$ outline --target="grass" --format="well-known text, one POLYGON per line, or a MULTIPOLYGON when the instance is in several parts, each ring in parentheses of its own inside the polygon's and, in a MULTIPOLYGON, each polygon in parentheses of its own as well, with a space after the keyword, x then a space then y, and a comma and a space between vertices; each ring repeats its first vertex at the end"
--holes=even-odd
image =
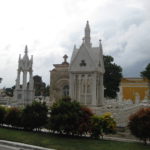
POLYGON ((150 145, 145 145, 141 143, 136 143, 118 142, 114 141, 98 140, 87 138, 68 137, 50 134, 38 133, 29 132, 25 131, 13 130, 15 129, 0 128, 0 139, 2 140, 6 140, 20 142, 24 143, 29 144, 50 148, 53 148, 57 150, 150 150, 150 145))

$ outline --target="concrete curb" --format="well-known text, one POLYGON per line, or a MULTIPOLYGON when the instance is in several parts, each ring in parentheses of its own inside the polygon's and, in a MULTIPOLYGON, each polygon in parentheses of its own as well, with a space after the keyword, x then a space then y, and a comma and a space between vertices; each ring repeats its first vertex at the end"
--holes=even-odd
POLYGON ((104 140, 110 140, 114 141, 127 142, 134 142, 141 143, 141 141, 134 139, 121 138, 117 137, 104 136, 104 140))
POLYGON ((20 150, 54 150, 56 149, 51 149, 45 148, 38 146, 31 145, 17 142, 6 141, 4 140, 0 140, 0 144, 3 145, 10 146, 18 148, 20 148, 20 150))
MULTIPOLYGON (((133 139, 121 138, 117 137, 105 136, 104 137, 103 139, 106 140, 116 141, 123 142, 133 142, 131 143, 135 142, 138 143, 142 143, 144 142, 136 139, 133 139)), ((150 144, 150 141, 147 141, 147 144, 150 144)))

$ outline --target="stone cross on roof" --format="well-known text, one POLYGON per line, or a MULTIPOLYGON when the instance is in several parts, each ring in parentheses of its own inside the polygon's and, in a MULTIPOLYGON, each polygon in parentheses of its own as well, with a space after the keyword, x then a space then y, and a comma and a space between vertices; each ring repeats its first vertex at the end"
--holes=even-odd
POLYGON ((65 54, 63 57, 64 59, 64 63, 67 63, 67 58, 69 57, 65 54))

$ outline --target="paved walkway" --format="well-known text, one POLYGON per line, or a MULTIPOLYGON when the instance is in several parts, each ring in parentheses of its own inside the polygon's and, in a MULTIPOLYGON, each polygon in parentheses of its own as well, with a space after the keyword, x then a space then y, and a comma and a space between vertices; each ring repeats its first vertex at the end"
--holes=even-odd
POLYGON ((128 142, 140 142, 141 144, 141 141, 134 139, 122 138, 118 137, 104 136, 104 139, 107 140, 117 141, 128 142))
POLYGON ((0 140, 0 148, 4 148, 2 149, 0 149, 1 150, 6 150, 4 149, 9 150, 53 150, 55 149, 50 149, 37 146, 35 146, 27 144, 16 142, 6 141, 4 140, 0 140))
MULTIPOLYGON (((118 137, 104 136, 105 137, 102 139, 106 140, 116 141, 125 142, 131 142, 142 143, 144 142, 136 139, 124 138, 118 137)), ((150 144, 150 141, 148 141, 147 144, 150 144)))

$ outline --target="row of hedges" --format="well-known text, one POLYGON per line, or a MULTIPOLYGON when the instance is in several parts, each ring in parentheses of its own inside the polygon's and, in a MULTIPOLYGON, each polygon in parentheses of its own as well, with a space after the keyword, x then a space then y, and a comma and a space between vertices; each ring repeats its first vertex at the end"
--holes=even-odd
POLYGON ((70 135, 77 135, 81 136, 83 135, 87 135, 87 134, 95 138, 99 138, 99 136, 103 136, 103 134, 106 134, 115 132, 116 127, 116 123, 109 113, 107 113, 101 116, 98 116, 94 115, 92 111, 88 108, 79 104, 79 103, 75 101, 71 101, 70 98, 65 98, 53 104, 53 105, 49 111, 45 103, 35 102, 31 105, 27 105, 27 106, 23 108, 19 108, 13 107, 8 108, 0 106, 0 124, 1 126, 6 125, 14 128, 18 128, 22 129, 29 130, 39 129, 44 127, 55 133, 70 135))
POLYGON ((87 134, 95 138, 98 138, 99 136, 103 136, 103 134, 105 134, 114 133, 116 129, 116 123, 109 112, 101 116, 98 116, 94 115, 92 111, 88 108, 79 104, 79 103, 75 101, 71 101, 70 99, 63 99, 53 104, 52 108, 51 106, 51 111, 50 115, 49 122, 48 126, 50 130, 57 133, 71 135, 87 135, 87 134))
POLYGON ((47 114, 48 114, 48 110, 46 105, 45 103, 33 102, 33 104, 31 105, 27 105, 27 106, 23 108, 13 107, 6 107, 0 106, 0 125, 2 126, 6 125, 15 128, 21 128, 27 130, 39 129, 47 123, 48 119, 47 114))

